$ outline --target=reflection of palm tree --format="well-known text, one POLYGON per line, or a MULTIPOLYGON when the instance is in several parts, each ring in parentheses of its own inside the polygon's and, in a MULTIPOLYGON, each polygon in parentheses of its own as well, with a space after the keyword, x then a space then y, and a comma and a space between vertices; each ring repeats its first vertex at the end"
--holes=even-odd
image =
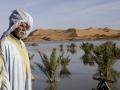
POLYGON ((66 67, 68 66, 62 66, 62 68, 60 72, 60 77, 62 78, 66 78, 67 76, 69 79, 71 74, 68 68, 66 67))
POLYGON ((56 52, 56 48, 53 48, 52 54, 51 55, 49 60, 47 56, 47 55, 43 53, 43 55, 40 51, 39 53, 41 57, 43 64, 44 65, 38 64, 37 65, 47 77, 49 82, 52 83, 56 82, 57 72, 58 66, 59 68, 60 61, 57 57, 56 52))
POLYGON ((105 74, 101 73, 105 71, 99 72, 93 75, 93 78, 94 80, 98 80, 99 82, 95 90, 117 90, 113 83, 115 83, 117 81, 117 78, 120 76, 120 73, 118 73, 117 71, 114 70, 111 70, 109 73, 111 73, 111 74, 109 74, 109 76, 108 77, 105 76, 105 74), (106 88, 106 89, 103 89, 103 88, 106 88), (113 78, 111 79, 111 78, 113 78), (110 77, 110 78, 109 77, 110 77), (108 78, 109 78, 109 79, 108 78))
POLYGON ((69 56, 65 57, 64 58, 64 54, 63 52, 61 56, 60 54, 59 60, 60 59, 62 67, 60 73, 60 77, 63 78, 69 77, 71 74, 68 68, 67 67, 68 64, 69 66, 70 60, 69 56))
POLYGON ((46 86, 45 90, 57 90, 57 87, 56 83, 49 83, 47 87, 46 86))
POLYGON ((94 59, 92 58, 94 58, 91 54, 87 54, 85 53, 82 57, 83 63, 86 65, 94 65, 94 59))
MULTIPOLYGON (((110 88, 107 81, 105 80, 103 80, 101 79, 96 88, 96 89, 93 88, 92 90, 114 90, 112 89, 110 88)), ((117 89, 113 89, 115 90, 117 89)))
POLYGON ((73 43, 69 44, 71 45, 67 45, 67 51, 71 53, 71 54, 75 54, 77 52, 76 47, 77 46, 73 43))

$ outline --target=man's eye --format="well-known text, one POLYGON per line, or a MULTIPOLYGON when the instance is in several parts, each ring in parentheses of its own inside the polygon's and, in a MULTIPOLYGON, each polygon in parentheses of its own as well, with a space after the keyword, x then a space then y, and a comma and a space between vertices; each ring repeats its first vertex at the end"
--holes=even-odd
POLYGON ((20 25, 21 27, 26 28, 26 26, 24 25, 20 25))
POLYGON ((29 26, 25 24, 21 24, 20 26, 27 29, 29 28, 29 26))
POLYGON ((19 25, 22 27, 24 27, 24 25, 19 25))

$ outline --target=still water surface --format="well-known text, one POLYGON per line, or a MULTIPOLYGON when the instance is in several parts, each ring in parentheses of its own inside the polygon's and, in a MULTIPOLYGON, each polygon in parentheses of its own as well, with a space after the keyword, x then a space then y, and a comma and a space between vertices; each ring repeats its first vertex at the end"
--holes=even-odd
MULTIPOLYGON (((33 81, 33 87, 32 85, 33 90, 92 90, 92 88, 96 88, 99 82, 100 81, 95 80, 92 78, 93 76, 97 71, 97 65, 95 64, 94 66, 84 65, 81 58, 84 53, 82 49, 81 50, 79 46, 84 42, 94 43, 92 44, 96 45, 99 45, 107 41, 105 41, 99 40, 101 41, 81 41, 59 42, 47 42, 41 43, 35 46, 27 46, 28 50, 31 55, 33 54, 35 55, 33 59, 32 61, 31 59, 31 64, 33 68, 32 71, 33 75, 35 76, 36 80, 33 81), (60 50, 59 52, 60 47, 58 46, 63 43, 65 54, 67 56, 69 55, 71 60, 68 66, 67 67, 71 75, 69 75, 69 78, 62 78, 58 77, 58 80, 56 84, 52 85, 51 85, 45 81, 48 79, 46 77, 41 71, 34 63, 38 63, 42 64, 42 61, 37 51, 38 49, 42 52, 46 53, 49 57, 51 53, 53 48, 57 48, 58 55, 60 54, 60 50), (76 44, 76 53, 72 54, 70 52, 66 52, 67 48, 67 45, 70 45, 72 43, 76 44)), ((120 72, 120 60, 118 60, 113 66, 113 68, 119 72, 120 72)), ((117 88, 114 90, 120 90, 120 80, 119 77, 116 83, 114 83, 114 86, 117 88)), ((120 46, 120 41, 116 40, 112 41, 116 43, 119 48, 120 46)))

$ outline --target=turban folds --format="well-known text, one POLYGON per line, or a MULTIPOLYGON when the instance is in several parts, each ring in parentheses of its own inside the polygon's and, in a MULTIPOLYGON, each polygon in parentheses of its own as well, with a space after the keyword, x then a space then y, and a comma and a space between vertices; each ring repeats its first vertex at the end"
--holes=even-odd
POLYGON ((9 18, 9 29, 8 27, 7 31, 4 32, 2 37, 8 35, 9 34, 19 26, 21 22, 23 22, 27 24, 28 24, 29 27, 28 30, 32 29, 33 22, 33 18, 29 15, 31 14, 29 14, 23 10, 17 9, 18 10, 13 10, 12 13, 9 18))

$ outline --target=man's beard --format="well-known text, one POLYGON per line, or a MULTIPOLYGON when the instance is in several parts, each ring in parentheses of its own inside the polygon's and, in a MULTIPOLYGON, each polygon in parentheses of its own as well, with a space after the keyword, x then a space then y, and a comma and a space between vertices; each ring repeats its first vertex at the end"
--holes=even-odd
POLYGON ((20 32, 19 34, 20 36, 19 37, 20 39, 24 39, 26 36, 26 32, 20 32))

